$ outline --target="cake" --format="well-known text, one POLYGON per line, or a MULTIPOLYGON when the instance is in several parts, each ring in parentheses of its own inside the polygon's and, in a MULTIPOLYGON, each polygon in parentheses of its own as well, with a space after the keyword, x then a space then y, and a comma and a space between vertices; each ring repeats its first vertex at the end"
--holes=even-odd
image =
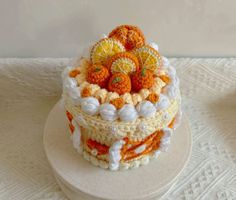
POLYGON ((157 44, 153 43, 147 43, 143 33, 138 27, 130 25, 122 25, 117 27, 106 36, 96 42, 90 47, 89 52, 82 56, 72 66, 66 67, 62 74, 63 86, 63 92, 62 96, 69 127, 68 127, 74 148, 87 160, 94 165, 105 169, 114 170, 122 170, 134 168, 148 164, 150 160, 158 157, 161 152, 167 151, 173 131, 176 129, 180 122, 181 116, 181 98, 179 88, 179 80, 176 74, 175 68, 171 66, 167 58, 160 55, 157 44))

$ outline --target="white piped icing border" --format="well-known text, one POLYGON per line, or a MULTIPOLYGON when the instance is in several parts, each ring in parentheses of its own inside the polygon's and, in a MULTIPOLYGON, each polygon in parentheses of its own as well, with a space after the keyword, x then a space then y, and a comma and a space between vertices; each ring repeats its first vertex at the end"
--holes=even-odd
POLYGON ((82 154, 85 160, 86 160, 92 163, 93 165, 98 166, 104 169, 108 169, 109 167, 109 166, 108 162, 101 160, 99 160, 95 157, 90 154, 86 151, 83 151, 83 154, 82 154))

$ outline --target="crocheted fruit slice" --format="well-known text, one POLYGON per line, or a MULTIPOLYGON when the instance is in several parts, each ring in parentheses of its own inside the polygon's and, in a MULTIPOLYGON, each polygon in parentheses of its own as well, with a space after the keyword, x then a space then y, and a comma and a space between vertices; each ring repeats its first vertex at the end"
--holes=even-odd
POLYGON ((95 64, 91 66, 90 66, 87 73, 87 81, 92 84, 96 84, 103 88, 104 87, 106 86, 109 80, 109 72, 107 68, 99 64, 95 64))
POLYGON ((151 70, 144 68, 142 68, 142 69, 132 74, 131 79, 132 85, 132 89, 137 92, 142 89, 145 88, 147 89, 153 86, 154 82, 153 72, 151 70))
POLYGON ((116 92, 121 95, 127 92, 128 94, 131 90, 131 81, 128 75, 121 73, 117 73, 113 74, 109 81, 108 87, 109 91, 114 92, 116 92))
POLYGON ((118 40, 124 45, 127 50, 132 50, 132 49, 140 47, 144 45, 145 44, 145 40, 144 36, 142 32, 138 27, 129 25, 123 25, 116 27, 109 35, 110 38, 114 38, 118 40))
POLYGON ((126 74, 128 74, 133 72, 137 70, 138 70, 139 66, 138 60, 135 55, 132 54, 128 52, 123 52, 116 54, 109 59, 107 63, 107 67, 110 71, 112 73, 120 72, 126 74))
POLYGON ((160 55, 156 50, 151 47, 147 45, 144 46, 137 49, 133 50, 134 55, 135 54, 139 61, 139 63, 142 68, 146 68, 152 71, 154 71, 158 69, 162 64, 162 59, 160 55))
POLYGON ((91 54, 90 53, 91 60, 93 64, 100 64, 104 65, 109 57, 113 56, 115 54, 120 52, 124 52, 125 50, 124 46, 117 40, 112 38, 104 38, 98 42, 92 47, 91 54))

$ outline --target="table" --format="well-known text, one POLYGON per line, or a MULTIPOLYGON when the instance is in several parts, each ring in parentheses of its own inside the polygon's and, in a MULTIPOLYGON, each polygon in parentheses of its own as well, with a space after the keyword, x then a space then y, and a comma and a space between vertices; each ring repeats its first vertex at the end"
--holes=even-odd
MULTIPOLYGON (((46 118, 50 110, 60 97, 61 89, 60 73, 64 67, 70 63, 72 59, 66 58, 60 58, 56 59, 46 58, 40 59, 0 59, 0 157, 0 200, 7 200, 9 199, 14 200, 28 199, 32 200, 41 199, 56 200, 67 199, 57 184, 45 156, 43 148, 43 129, 46 118)), ((192 155, 189 163, 180 177, 165 199, 217 199, 221 200, 232 199, 236 199, 236 99, 236 58, 230 58, 204 59, 178 58, 171 58, 170 61, 176 68, 181 81, 181 88, 183 100, 183 109, 188 116, 190 123, 193 136, 193 146, 192 155)))

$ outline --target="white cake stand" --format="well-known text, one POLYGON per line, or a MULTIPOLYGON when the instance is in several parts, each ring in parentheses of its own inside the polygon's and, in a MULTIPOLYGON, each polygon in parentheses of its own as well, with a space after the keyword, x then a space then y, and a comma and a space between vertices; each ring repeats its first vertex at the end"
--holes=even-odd
POLYGON ((191 153, 192 140, 187 118, 183 115, 182 123, 171 138, 171 144, 168 152, 162 154, 155 160, 151 160, 147 166, 142 166, 136 169, 121 171, 117 171, 113 172, 96 167, 87 161, 83 159, 73 147, 68 131, 67 120, 62 105, 59 101, 50 112, 45 126, 44 135, 44 146, 47 157, 57 180, 60 186, 67 196, 72 200, 76 200, 80 199, 87 200, 98 199, 123 200, 130 199, 134 200, 157 199, 166 194, 173 184, 174 181, 182 171, 187 163, 191 153))

